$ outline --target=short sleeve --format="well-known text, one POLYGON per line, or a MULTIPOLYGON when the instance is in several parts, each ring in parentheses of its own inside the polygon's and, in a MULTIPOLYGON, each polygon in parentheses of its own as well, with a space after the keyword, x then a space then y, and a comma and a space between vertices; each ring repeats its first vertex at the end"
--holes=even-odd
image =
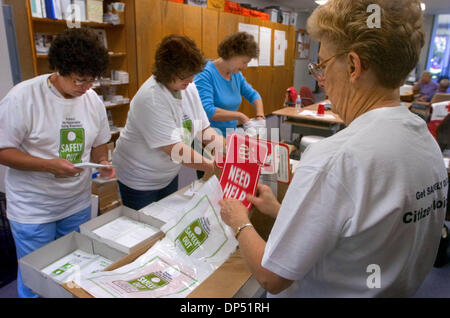
POLYGON ((182 142, 182 131, 180 127, 178 127, 169 102, 165 102, 163 98, 157 98, 146 96, 146 99, 142 98, 138 99, 134 105, 136 108, 135 116, 136 126, 139 131, 150 148, 153 149, 182 142))
POLYGON ((345 225, 350 219, 354 206, 353 202, 338 178, 328 171, 321 171, 314 167, 299 167, 296 171, 294 178, 286 194, 277 218, 268 240, 262 262, 262 266, 284 278, 291 280, 300 280, 310 271, 319 260, 323 258, 336 246, 345 225))
POLYGON ((10 93, 0 101, 0 149, 9 148, 20 148, 22 142, 29 132, 30 115, 26 113, 26 106, 22 103, 18 102, 17 97, 10 93))
POLYGON ((99 132, 93 143, 94 148, 104 144, 108 143, 111 138, 111 134, 109 125, 107 115, 106 109, 100 99, 97 97, 99 105, 97 106, 99 110, 99 132))

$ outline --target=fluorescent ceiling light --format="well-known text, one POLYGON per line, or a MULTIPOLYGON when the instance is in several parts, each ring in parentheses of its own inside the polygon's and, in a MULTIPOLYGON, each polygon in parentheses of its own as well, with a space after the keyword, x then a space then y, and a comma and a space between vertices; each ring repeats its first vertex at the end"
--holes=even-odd
POLYGON ((421 7, 422 11, 425 11, 426 9, 426 4, 424 2, 420 2, 421 7))
POLYGON ((316 0, 315 2, 319 5, 323 5, 327 3, 329 1, 327 0, 316 0))

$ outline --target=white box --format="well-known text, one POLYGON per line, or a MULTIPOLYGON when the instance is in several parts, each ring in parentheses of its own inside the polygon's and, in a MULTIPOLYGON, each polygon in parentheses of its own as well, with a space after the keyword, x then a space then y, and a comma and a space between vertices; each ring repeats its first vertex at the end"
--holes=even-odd
POLYGON ((278 10, 276 9, 267 9, 264 11, 270 15, 270 21, 273 22, 278 22, 278 10))
POLYGON ((98 207, 99 199, 98 195, 92 194, 91 195, 91 219, 93 219, 97 217, 98 215, 98 207))
POLYGON ((163 232, 159 231, 154 235, 131 247, 128 247, 113 241, 109 239, 103 238, 96 234, 94 231, 104 225, 122 216, 128 217, 136 221, 144 223, 160 229, 164 224, 162 221, 129 208, 123 205, 106 213, 81 225, 80 226, 80 232, 85 235, 95 240, 103 243, 127 254, 134 252, 154 239, 159 236, 163 237, 163 232))
POLYGON ((73 232, 54 241, 27 255, 19 260, 20 268, 24 284, 33 290, 37 294, 42 297, 51 298, 61 298, 74 297, 71 293, 66 290, 56 281, 46 274, 40 271, 49 265, 78 249, 88 253, 102 256, 114 262, 126 256, 126 254, 77 232, 73 232))
POLYGON ((290 12, 286 11, 282 11, 282 24, 287 25, 291 24, 290 23, 290 12))

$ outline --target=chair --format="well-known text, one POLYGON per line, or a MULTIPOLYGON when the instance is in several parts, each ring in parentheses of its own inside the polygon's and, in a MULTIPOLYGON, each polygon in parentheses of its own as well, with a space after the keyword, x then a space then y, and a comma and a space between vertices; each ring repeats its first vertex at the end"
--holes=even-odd
POLYGON ((300 90, 300 94, 302 101, 303 106, 307 106, 311 105, 315 103, 315 98, 312 92, 309 87, 305 86, 301 86, 300 90))
POLYGON ((450 101, 450 93, 436 93, 431 100, 431 104, 440 102, 445 101, 450 101))

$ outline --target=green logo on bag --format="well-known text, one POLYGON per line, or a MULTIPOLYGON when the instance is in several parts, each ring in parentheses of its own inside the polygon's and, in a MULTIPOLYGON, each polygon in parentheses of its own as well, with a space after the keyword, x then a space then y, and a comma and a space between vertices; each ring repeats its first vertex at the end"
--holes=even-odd
POLYGON ((70 128, 68 129, 60 129, 60 138, 59 157, 67 160, 73 163, 82 163, 82 157, 84 150, 85 135, 84 128, 70 128))
POLYGON ((201 246, 204 241, 208 238, 208 234, 201 223, 200 219, 197 219, 189 225, 177 238, 183 248, 187 254, 187 255, 191 255, 197 248, 201 246))
POLYGON ((160 288, 168 284, 168 282, 160 277, 154 273, 149 274, 130 281, 128 281, 128 283, 140 291, 145 291, 154 290, 158 288, 160 288))
POLYGON ((52 272, 52 274, 56 275, 60 275, 62 274, 72 267, 74 266, 71 263, 67 263, 63 265, 57 269, 52 272))

